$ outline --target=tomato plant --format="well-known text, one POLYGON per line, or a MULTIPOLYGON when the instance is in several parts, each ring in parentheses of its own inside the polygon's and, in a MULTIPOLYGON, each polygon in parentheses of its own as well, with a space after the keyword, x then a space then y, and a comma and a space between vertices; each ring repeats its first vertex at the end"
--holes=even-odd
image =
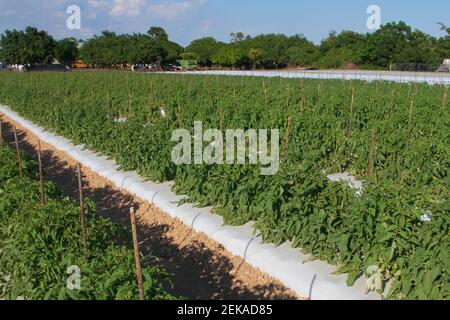
POLYGON ((0 101, 47 129, 113 158, 126 170, 135 170, 147 178, 158 181, 175 180, 175 192, 187 195, 186 200, 201 206, 213 206, 215 211, 224 216, 226 223, 235 225, 253 221, 265 241, 281 244, 289 239, 293 246, 338 266, 340 272, 348 272, 350 285, 372 265, 379 267, 385 283, 390 283, 389 297, 413 299, 425 298, 448 299, 450 271, 449 251, 450 120, 448 103, 442 106, 444 87, 421 84, 371 83, 356 81, 284 79, 278 78, 137 74, 115 72, 5 74, 0 75, 0 101), (243 165, 173 165, 170 156, 174 143, 170 141, 171 134, 177 127, 192 130, 194 121, 203 121, 203 128, 280 129, 282 137, 287 134, 288 117, 291 121, 289 149, 276 176, 261 176, 258 166, 243 165), (347 185, 328 181, 326 174, 347 171, 364 181, 364 193, 359 197, 347 185), (426 211, 432 213, 431 222, 420 219, 426 211))
MULTIPOLYGON (((17 172, 16 154, 10 149, 5 147, 0 150, 0 298, 13 299, 20 297, 27 299, 96 299, 100 300, 119 299, 138 299, 134 261, 134 253, 131 245, 129 232, 107 220, 96 216, 94 202, 87 202, 88 214, 89 257, 85 259, 80 237, 81 231, 79 219, 79 208, 73 200, 66 197, 51 183, 46 184, 47 202, 41 207, 39 200, 39 183, 35 178, 36 166, 23 154, 23 163, 26 175, 19 179, 17 172), (76 266, 80 271, 80 288, 68 288, 70 266, 76 266)), ((143 279, 146 299, 174 299, 164 289, 159 281, 163 279, 169 279, 168 275, 158 267, 153 265, 151 257, 144 257, 143 279)))

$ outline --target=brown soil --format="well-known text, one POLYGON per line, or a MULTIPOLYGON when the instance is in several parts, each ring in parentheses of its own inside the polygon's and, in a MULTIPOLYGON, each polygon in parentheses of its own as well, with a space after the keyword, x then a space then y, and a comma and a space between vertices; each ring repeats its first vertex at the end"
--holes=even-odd
MULTIPOLYGON (((202 233, 198 233, 182 223, 179 219, 173 218, 153 205, 117 187, 105 178, 101 177, 87 168, 83 167, 84 195, 97 203, 97 212, 100 216, 108 218, 117 223, 121 223, 128 227, 129 223, 129 209, 132 204, 137 208, 140 248, 144 254, 151 254, 155 256, 159 265, 172 275, 173 286, 165 282, 165 286, 171 294, 191 299, 300 299, 293 291, 287 288, 277 280, 246 263, 241 257, 232 255, 219 244, 202 233)), ((42 142, 43 164, 46 179, 52 180, 68 195, 76 199, 78 195, 76 173, 76 162, 65 153, 57 150, 50 145, 42 142)), ((16 127, 20 143, 20 148, 31 156, 35 158, 38 139, 35 135, 25 129, 9 118, 3 115, 3 132, 5 140, 9 143, 13 143, 12 125, 16 127)))

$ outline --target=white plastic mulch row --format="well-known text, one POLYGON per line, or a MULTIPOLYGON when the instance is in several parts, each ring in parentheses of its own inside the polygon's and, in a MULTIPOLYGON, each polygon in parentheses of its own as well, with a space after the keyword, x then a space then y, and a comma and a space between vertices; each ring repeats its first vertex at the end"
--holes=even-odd
MULTIPOLYGON (((362 80, 365 81, 388 81, 408 83, 415 82, 420 83, 437 84, 450 85, 450 74, 440 73, 441 74, 400 72, 384 72, 362 71, 286 71, 251 71, 229 70, 209 70, 205 71, 186 71, 181 74, 190 74, 241 76, 270 77, 295 78, 324 79, 362 80)), ((179 72, 165 72, 168 73, 180 74, 179 72)))
POLYGON ((75 146, 67 139, 53 134, 45 130, 20 116, 15 112, 4 106, 0 106, 0 111, 36 135, 43 141, 64 152, 74 159, 125 190, 139 197, 152 203, 173 217, 178 218, 198 232, 203 232, 211 238, 223 245, 230 252, 243 258, 250 264, 273 277, 278 279, 300 296, 315 299, 380 299, 379 295, 373 292, 366 294, 367 282, 362 276, 353 287, 347 287, 346 282, 347 275, 332 275, 337 268, 321 261, 306 262, 310 256, 302 254, 299 249, 292 249, 288 242, 278 247, 270 244, 263 244, 260 236, 254 236, 251 223, 238 227, 224 226, 222 217, 211 212, 210 208, 196 208, 189 204, 178 206, 176 202, 182 198, 171 191, 172 183, 164 183, 160 184, 146 181, 135 172, 127 172, 119 171, 116 162, 86 149, 82 146, 75 146))

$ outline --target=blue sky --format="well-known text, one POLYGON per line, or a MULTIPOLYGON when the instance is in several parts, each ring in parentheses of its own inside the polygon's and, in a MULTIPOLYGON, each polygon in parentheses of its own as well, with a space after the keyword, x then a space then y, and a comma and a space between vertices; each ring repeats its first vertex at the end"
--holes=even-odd
POLYGON ((240 31, 253 36, 262 33, 304 34, 308 38, 317 43, 326 36, 330 30, 352 30, 365 33, 371 31, 366 28, 367 12, 368 5, 378 5, 381 10, 381 23, 403 20, 413 27, 436 36, 443 36, 436 22, 442 22, 450 26, 450 0, 444 0, 330 0, 0 0, 0 33, 7 29, 22 29, 29 25, 48 31, 57 38, 72 36, 79 38, 87 38, 106 29, 120 33, 145 32, 151 25, 162 26, 167 30, 171 39, 186 46, 191 40, 206 36, 212 36, 223 41, 229 41, 231 32, 240 31), (69 5, 78 5, 81 10, 81 30, 69 30, 66 26, 66 21, 69 15, 65 11, 69 5))

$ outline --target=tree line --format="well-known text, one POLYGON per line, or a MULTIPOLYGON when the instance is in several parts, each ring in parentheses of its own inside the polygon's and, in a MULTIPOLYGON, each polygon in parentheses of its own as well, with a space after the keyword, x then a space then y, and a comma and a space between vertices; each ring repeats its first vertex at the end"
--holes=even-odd
POLYGON ((11 30, 7 30, 1 35, 0 42, 0 61, 7 64, 20 64, 24 65, 28 64, 32 65, 39 64, 52 63, 55 58, 62 63, 69 65, 76 59, 79 53, 78 48, 78 41, 73 38, 68 38, 57 41, 45 31, 41 31, 32 27, 28 27, 23 31, 11 30))
POLYGON ((113 32, 105 31, 85 41, 68 38, 57 41, 46 32, 29 26, 25 31, 8 30, 0 37, 0 62, 11 64, 26 64, 51 63, 55 59, 70 66, 78 57, 85 63, 94 67, 114 67, 142 63, 174 63, 179 59, 196 60, 201 67, 216 67, 249 69, 254 68, 279 68, 290 66, 321 68, 341 68, 349 64, 356 65, 364 69, 387 69, 393 63, 425 64, 438 65, 446 58, 450 58, 450 28, 442 24, 438 24, 443 33, 442 37, 435 37, 418 30, 414 30, 404 22, 392 22, 384 25, 375 32, 363 34, 351 31, 344 31, 340 33, 333 31, 317 46, 301 34, 290 36, 279 34, 265 34, 252 37, 239 32, 231 34, 231 40, 228 44, 209 37, 194 40, 185 48, 170 40, 165 30, 159 27, 152 27, 144 34, 139 33, 119 35, 113 32))

